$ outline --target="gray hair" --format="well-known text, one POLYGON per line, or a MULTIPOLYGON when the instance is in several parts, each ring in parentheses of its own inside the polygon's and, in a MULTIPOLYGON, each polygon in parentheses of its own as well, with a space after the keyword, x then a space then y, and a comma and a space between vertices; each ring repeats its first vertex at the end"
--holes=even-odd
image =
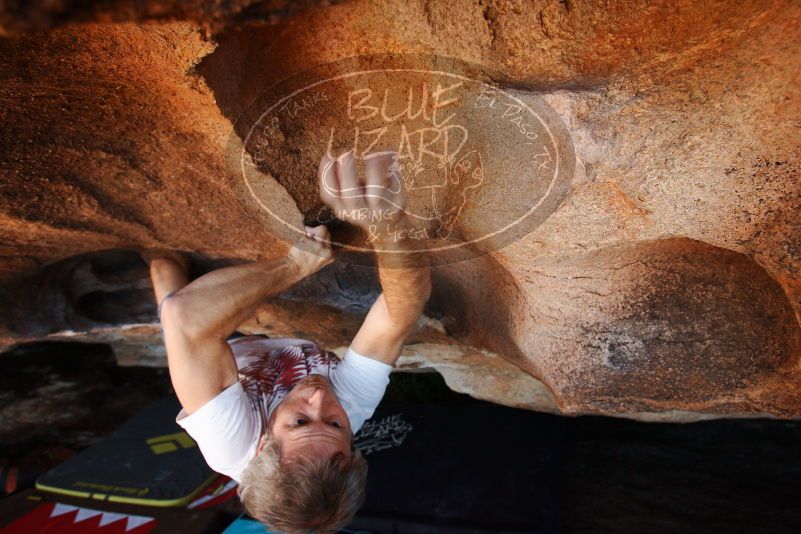
POLYGON ((289 462, 281 462, 281 451, 277 443, 269 435, 263 450, 252 459, 243 473, 238 491, 241 500, 248 513, 271 529, 290 534, 326 533, 338 531, 350 521, 364 502, 367 471, 367 464, 359 451, 353 445, 350 458, 338 453, 331 458, 299 458, 289 462))

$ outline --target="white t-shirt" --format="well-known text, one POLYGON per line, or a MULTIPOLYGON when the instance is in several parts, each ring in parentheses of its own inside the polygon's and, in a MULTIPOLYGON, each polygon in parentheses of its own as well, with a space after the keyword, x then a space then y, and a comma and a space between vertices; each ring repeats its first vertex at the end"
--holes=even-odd
POLYGON ((270 415, 298 380, 309 374, 320 374, 328 378, 339 401, 347 415, 353 432, 357 432, 374 411, 385 392, 392 366, 356 353, 350 347, 341 361, 334 355, 320 350, 314 343, 299 339, 268 339, 252 336, 246 336, 228 341, 234 353, 240 373, 240 381, 228 387, 190 415, 182 409, 175 420, 197 443, 210 468, 239 482, 242 473, 256 453, 257 446, 270 415))

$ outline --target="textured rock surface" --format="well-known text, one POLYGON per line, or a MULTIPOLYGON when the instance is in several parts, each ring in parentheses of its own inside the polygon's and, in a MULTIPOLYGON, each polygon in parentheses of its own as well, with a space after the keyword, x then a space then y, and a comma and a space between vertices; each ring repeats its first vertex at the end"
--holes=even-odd
MULTIPOLYGON (((73 18, 37 8, 24 12, 6 9, 0 43, 0 265, 3 345, 66 335, 111 342, 122 360, 145 353, 158 356, 158 335, 143 268, 129 251, 81 257, 81 253, 152 245, 190 251, 208 258, 246 259, 278 256, 287 250, 282 229, 257 206, 226 158, 233 123, 247 104, 276 81, 314 66, 365 53, 412 52, 450 56, 479 65, 483 75, 516 95, 542 99, 556 111, 572 142, 576 163, 570 187, 556 212, 522 239, 481 258, 436 268, 434 297, 402 365, 438 367, 453 388, 503 403, 566 413, 600 413, 648 419, 689 420, 708 417, 764 414, 801 416, 801 179, 801 5, 794 1, 710 2, 400 2, 356 0, 328 6, 283 7, 269 3, 217 8, 201 1, 183 10, 165 2, 162 13, 111 2, 119 17, 83 7, 73 18), (148 24, 61 23, 150 20, 148 24), (19 33, 56 26, 44 33, 19 33)), ((249 327, 273 333, 306 332, 332 347, 344 347, 376 286, 357 266, 340 264, 265 307, 249 327)), ((302 220, 309 183, 264 177, 271 206, 295 222, 302 220)))

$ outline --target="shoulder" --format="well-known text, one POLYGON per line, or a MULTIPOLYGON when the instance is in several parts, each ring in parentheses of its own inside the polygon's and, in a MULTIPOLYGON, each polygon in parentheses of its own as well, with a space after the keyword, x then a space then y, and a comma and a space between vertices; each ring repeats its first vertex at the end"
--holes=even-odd
POLYGON ((387 380, 393 369, 393 366, 371 357, 360 354, 349 347, 342 359, 341 363, 338 367, 338 373, 352 374, 364 377, 368 379, 373 378, 382 382, 387 380))
POLYGON ((182 409, 175 420, 195 441, 209 466, 217 472, 227 475, 236 480, 255 454, 262 428, 262 421, 256 405, 253 400, 244 390, 239 381, 226 389, 189 415, 182 409))
POLYGON ((372 358, 357 353, 349 348, 344 357, 341 364, 331 370, 330 377, 336 395, 349 417, 354 434, 372 414, 382 399, 389 381, 392 366, 372 358))

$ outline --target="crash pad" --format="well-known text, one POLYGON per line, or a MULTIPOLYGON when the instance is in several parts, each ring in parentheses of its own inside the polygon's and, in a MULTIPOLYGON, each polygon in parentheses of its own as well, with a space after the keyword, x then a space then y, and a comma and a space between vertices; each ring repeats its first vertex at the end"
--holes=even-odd
POLYGON ((150 405, 108 437, 39 477, 36 483, 37 489, 78 497, 154 506, 185 506, 218 476, 207 465, 194 441, 174 421, 181 407, 175 397, 167 397, 150 405))

